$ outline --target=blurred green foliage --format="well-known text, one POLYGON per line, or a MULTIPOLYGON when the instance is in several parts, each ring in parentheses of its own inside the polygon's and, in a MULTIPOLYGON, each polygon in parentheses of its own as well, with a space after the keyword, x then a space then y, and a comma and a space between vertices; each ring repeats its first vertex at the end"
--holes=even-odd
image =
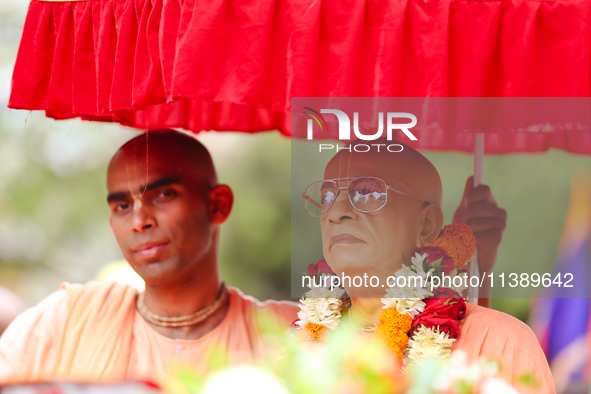
MULTIPOLYGON (((222 228, 221 236, 220 261, 222 275, 229 284, 237 286, 246 293, 262 298, 289 298, 290 275, 289 277, 291 235, 290 228, 290 141, 276 133, 265 133, 257 136, 245 135, 233 136, 240 141, 238 151, 242 153, 225 160, 215 160, 220 181, 228 184, 233 188, 235 195, 235 205, 228 221, 222 228)), ((221 142, 225 136, 220 136, 221 142)))

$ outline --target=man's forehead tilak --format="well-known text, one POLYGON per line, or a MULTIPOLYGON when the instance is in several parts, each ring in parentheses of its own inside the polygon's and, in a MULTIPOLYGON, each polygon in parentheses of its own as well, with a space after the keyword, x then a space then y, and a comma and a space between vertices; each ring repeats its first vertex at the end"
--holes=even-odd
POLYGON ((141 200, 146 192, 164 186, 181 183, 180 177, 161 174, 155 169, 150 170, 149 156, 145 160, 145 167, 140 165, 140 162, 144 162, 144 158, 137 155, 137 147, 133 146, 131 153, 118 157, 109 169, 109 174, 112 178, 112 171, 118 170, 119 176, 125 176, 125 187, 120 190, 110 190, 107 199, 108 202, 131 197, 134 201, 133 208, 138 211, 142 206, 141 200), (121 165, 125 170, 121 171, 121 165))
MULTIPOLYGON (((131 178, 129 170, 129 160, 125 160, 125 164, 127 180, 128 191, 131 195, 134 200, 134 210, 141 208, 141 198, 145 193, 147 186, 148 186, 149 176, 148 156, 146 156, 146 173, 144 187, 141 193, 135 192, 131 185, 131 178)), ((135 164, 133 173, 138 171, 137 160, 133 160, 134 164, 135 164)))

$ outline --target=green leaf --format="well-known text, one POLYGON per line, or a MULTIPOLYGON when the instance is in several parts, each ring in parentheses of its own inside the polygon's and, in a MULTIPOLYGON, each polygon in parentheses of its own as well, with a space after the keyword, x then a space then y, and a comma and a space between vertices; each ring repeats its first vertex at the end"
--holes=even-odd
POLYGON ((203 382, 195 373, 185 370, 181 369, 177 371, 176 376, 179 380, 189 392, 194 393, 199 393, 203 387, 203 382))
POLYGON ((540 385, 539 381, 535 378, 533 374, 523 374, 525 375, 521 375, 516 379, 519 383, 532 388, 538 387, 540 385))

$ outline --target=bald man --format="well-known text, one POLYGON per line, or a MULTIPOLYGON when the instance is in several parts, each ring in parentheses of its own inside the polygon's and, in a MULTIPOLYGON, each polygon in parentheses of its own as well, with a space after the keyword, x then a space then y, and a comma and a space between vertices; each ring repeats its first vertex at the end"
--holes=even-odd
MULTIPOLYGON (((359 153, 342 149, 325 168, 324 179, 333 181, 328 184, 322 182, 322 188, 327 188, 317 196, 322 203, 317 205, 321 228, 324 256, 331 269, 339 276, 377 276, 381 283, 387 283, 387 278, 402 267, 406 260, 416 249, 434 241, 439 235, 444 223, 442 208, 442 184, 437 170, 423 155, 406 145, 402 152, 375 151, 359 153), (347 188, 354 182, 354 189, 362 190, 363 196, 373 196, 381 202, 365 202, 362 209, 351 204, 359 195, 349 195, 347 188), (383 186, 378 189, 376 182, 383 186)), ((466 317, 460 322, 461 332, 452 349, 464 349, 473 362, 481 356, 501 361, 503 376, 516 385, 520 376, 532 373, 539 385, 533 392, 540 393, 555 393, 552 377, 545 357, 531 329, 520 321, 506 314, 468 303, 466 317)), ((500 213, 494 203, 476 200, 490 193, 488 189, 473 192, 468 186, 465 196, 470 196, 471 200, 465 199, 465 206, 461 205, 456 216, 468 218, 476 228, 476 234, 484 230, 488 238, 482 244, 490 248, 500 229, 504 229, 504 211, 500 213)), ((352 300, 348 318, 359 326, 376 326, 382 307, 381 298, 384 289, 367 286, 356 287, 345 280, 345 288, 352 300)), ((492 257, 485 256, 487 265, 492 257)), ((349 145, 354 146, 360 142, 356 141, 349 145)))
POLYGON ((121 147, 110 162, 107 175, 108 203, 111 211, 110 224, 123 254, 132 267, 145 280, 145 292, 139 294, 135 288, 111 282, 94 281, 82 286, 65 284, 56 292, 18 317, 0 339, 0 383, 52 380, 111 381, 126 379, 159 380, 172 364, 181 363, 206 370, 213 352, 228 364, 250 363, 261 357, 272 357, 260 332, 264 329, 258 323, 258 316, 265 314, 265 320, 287 328, 296 317, 298 308, 294 303, 273 301, 261 303, 233 288, 226 288, 219 275, 218 258, 219 227, 228 218, 233 204, 233 194, 228 186, 219 184, 209 153, 196 139, 170 130, 160 130, 138 136, 121 147))

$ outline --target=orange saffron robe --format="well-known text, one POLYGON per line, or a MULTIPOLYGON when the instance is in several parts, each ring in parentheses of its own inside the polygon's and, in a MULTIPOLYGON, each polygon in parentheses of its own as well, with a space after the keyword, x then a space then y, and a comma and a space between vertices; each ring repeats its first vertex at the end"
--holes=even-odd
MULTIPOLYGON (((58 380, 107 381, 126 379, 157 380, 174 362, 206 366, 209 356, 214 349, 223 349, 227 364, 250 363, 266 355, 267 348, 259 335, 261 328, 255 318, 257 311, 268 311, 286 328, 296 319, 299 308, 296 303, 269 301, 263 303, 242 294, 239 290, 230 288, 230 305, 227 315, 215 329, 198 340, 176 340, 165 337, 153 330, 138 313, 135 306, 137 292, 134 288, 110 282, 91 281, 85 285, 65 285, 39 304, 20 315, 0 338, 0 383, 58 380)), ((530 328, 519 320, 507 314, 468 303, 466 317, 460 323, 461 333, 452 348, 466 351, 470 360, 475 362, 481 356, 499 361, 502 366, 501 376, 515 384, 520 376, 531 373, 540 385, 532 393, 551 394, 556 392, 549 366, 537 340, 530 328)), ((520 391, 527 392, 522 385, 520 391)))
POLYGON ((136 309, 137 289, 112 282, 91 281, 84 286, 64 284, 62 288, 44 300, 37 306, 29 309, 15 319, 0 339, 0 384, 15 382, 32 382, 62 380, 91 382, 130 379, 149 380, 160 384, 160 378, 169 371, 171 364, 190 365, 198 369, 206 368, 212 352, 224 358, 227 365, 253 362, 259 358, 272 357, 260 334, 262 328, 257 319, 262 314, 282 327, 287 328, 296 317, 299 309, 295 303, 280 301, 268 301, 263 303, 244 295, 237 289, 229 288, 230 300, 228 312, 220 324, 204 336, 196 340, 183 340, 171 339, 158 333, 149 326, 136 309))
POLYGON ((461 331, 451 350, 461 349, 466 352, 470 361, 475 362, 482 356, 499 362, 501 366, 500 376, 514 385, 520 392, 525 393, 554 394, 556 391, 551 371, 546 358, 535 335, 529 326, 512 316, 495 310, 467 303, 466 317, 459 323, 461 331), (537 383, 536 388, 529 388, 519 383, 519 378, 527 374, 532 375, 537 383))

